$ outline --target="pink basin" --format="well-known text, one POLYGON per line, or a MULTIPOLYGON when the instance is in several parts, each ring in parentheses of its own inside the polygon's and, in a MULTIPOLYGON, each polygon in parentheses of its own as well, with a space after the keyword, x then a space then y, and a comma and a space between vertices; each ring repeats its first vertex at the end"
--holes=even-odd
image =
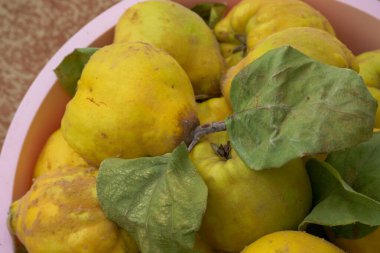
MULTIPOLYGON (((53 70, 66 55, 76 48, 95 46, 99 47, 111 43, 113 35, 113 28, 121 14, 129 7, 140 0, 125 0, 115 5, 100 15, 84 27, 76 34, 57 52, 40 72, 23 99, 17 111, 11 124, 2 149, 0 159, 0 185, 1 189, 0 202, 0 253, 7 253, 14 252, 13 240, 7 228, 6 219, 9 207, 12 201, 18 199, 30 188, 32 171, 38 155, 44 143, 51 133, 59 127, 61 118, 69 98, 57 83, 53 70)), ((304 0, 321 11, 330 20, 336 31, 338 37, 356 54, 361 52, 380 48, 380 2, 376 0, 304 0)), ((203 0, 179 0, 177 1, 189 7, 200 2, 208 2, 203 0)), ((236 0, 222 2, 228 2, 229 6, 235 4, 236 0)))

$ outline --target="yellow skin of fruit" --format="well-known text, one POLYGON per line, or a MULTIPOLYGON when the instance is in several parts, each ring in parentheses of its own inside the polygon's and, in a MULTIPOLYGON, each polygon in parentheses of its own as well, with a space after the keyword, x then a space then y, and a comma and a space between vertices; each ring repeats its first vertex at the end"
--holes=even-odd
POLYGON ((141 41, 151 44, 168 52, 183 68, 188 75, 193 86, 195 95, 203 95, 216 96, 220 95, 220 80, 221 76, 225 71, 225 63, 220 51, 218 43, 212 31, 202 19, 195 13, 181 5, 170 1, 146 1, 134 5, 125 12, 116 24, 114 41, 115 43, 132 41, 141 41))
POLYGON ((371 233, 361 238, 356 239, 352 239, 336 238, 331 232, 331 230, 328 234, 332 242, 341 248, 349 253, 378 253, 380 248, 380 228, 378 228, 371 233))
MULTIPOLYGON (((190 154, 190 158, 208 187, 208 197, 207 206, 199 233, 201 237, 212 249, 230 252, 238 252, 251 243, 266 234, 276 231, 288 229, 295 229, 309 211, 311 204, 311 188, 308 176, 301 159, 295 159, 279 169, 268 169, 261 171, 255 171, 246 167, 233 149, 230 160, 225 160, 216 155, 209 142, 203 141, 196 145, 190 154)), ((227 136, 224 141, 216 144, 226 144, 227 136)))
POLYGON ((188 144, 191 140, 191 132, 199 123, 196 113, 196 108, 194 94, 189 80, 186 74, 177 62, 164 51, 145 43, 136 42, 113 44, 99 49, 90 59, 84 68, 79 82, 76 94, 68 104, 61 123, 62 134, 71 147, 77 152, 91 165, 98 166, 103 159, 110 157, 133 158, 145 156, 157 156, 170 152, 184 140, 188 144))
POLYGON ((137 253, 138 251, 136 246, 132 239, 125 241, 124 239, 129 237, 126 231, 122 237, 121 231, 115 224, 107 219, 104 214, 99 205, 96 194, 96 183, 97 169, 89 167, 66 167, 60 170, 52 170, 42 175, 35 180, 32 187, 23 197, 12 204, 10 211, 9 222, 10 226, 14 233, 30 253, 102 253, 106 252, 111 253, 137 253))
POLYGON ((222 92, 228 103, 230 103, 230 89, 232 80, 239 71, 264 54, 273 49, 289 45, 312 58, 323 63, 342 68, 351 68, 358 72, 358 66, 355 57, 352 53, 343 43, 327 32, 319 29, 307 27, 293 27, 273 34, 260 42, 247 56, 236 65, 228 70, 222 83, 222 92))
POLYGON ((34 171, 33 177, 35 178, 51 170, 56 169, 67 166, 86 166, 87 162, 76 152, 70 147, 63 137, 61 130, 62 129, 58 129, 49 137, 42 150, 39 155, 34 171))
POLYGON ((232 114, 232 111, 230 107, 227 103, 224 97, 220 97, 216 98, 212 98, 206 101, 199 103, 197 103, 196 111, 201 125, 213 122, 216 122, 221 121, 225 119, 232 114))
POLYGON ((359 73, 362 77, 367 86, 375 87, 380 89, 380 49, 378 50, 377 50, 365 52, 361 54, 356 57, 360 69, 359 73))
MULTIPOLYGON (((242 43, 236 39, 235 35, 242 35, 246 37, 246 41, 248 52, 252 50, 260 41, 272 34, 286 29, 292 27, 312 27, 324 30, 335 36, 333 28, 325 17, 316 10, 304 2, 297 0, 243 0, 233 7, 226 17, 216 24, 214 29, 216 36, 221 43, 222 49, 225 44, 234 44, 237 46, 242 43)), ((228 55, 224 54, 224 58, 228 59, 228 55)))
POLYGON ((244 57, 244 53, 243 51, 239 51, 235 52, 233 51, 240 45, 236 43, 220 43, 220 46, 221 52, 224 58, 227 65, 227 67, 231 67, 235 65, 244 57))
POLYGON ((238 45, 239 44, 233 43, 221 43, 220 46, 221 53, 224 58, 226 58, 232 55, 234 50, 238 45))
POLYGON ((373 87, 367 87, 372 96, 375 98, 378 104, 377 110, 376 111, 375 120, 375 124, 374 128, 380 128, 380 89, 373 87))
MULTIPOLYGON (((232 110, 226 101, 224 97, 220 97, 218 98, 212 98, 206 101, 197 104, 197 114, 201 125, 207 124, 209 123, 223 121, 232 114, 232 110)), ((207 140, 213 143, 217 143, 225 141, 225 132, 217 132, 206 135, 201 138, 203 140, 207 140)))
POLYGON ((318 237, 312 235, 305 232, 297 231, 281 231, 269 234, 262 237, 244 249, 241 253, 343 253, 345 252, 329 242, 318 237))

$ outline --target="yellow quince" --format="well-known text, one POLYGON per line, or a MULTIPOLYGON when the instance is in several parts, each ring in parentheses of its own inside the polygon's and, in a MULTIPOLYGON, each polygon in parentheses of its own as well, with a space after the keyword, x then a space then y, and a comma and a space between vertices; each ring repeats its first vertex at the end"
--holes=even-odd
POLYGON ((33 177, 35 178, 53 169, 56 169, 67 166, 86 166, 87 162, 76 152, 70 147, 63 137, 61 130, 62 129, 58 129, 49 137, 42 150, 39 155, 36 165, 35 165, 33 177))
POLYGON ((378 50, 368 51, 361 54, 356 57, 360 70, 359 72, 367 86, 375 87, 376 88, 380 89, 380 49, 378 50))
POLYGON ((191 160, 207 185, 208 189, 208 195, 207 206, 199 233, 201 237, 212 249, 229 252, 239 252, 247 245, 268 233, 286 229, 295 229, 309 211, 311 204, 311 188, 308 176, 301 159, 292 160, 280 168, 257 171, 248 168, 228 143, 225 131, 224 141, 212 144, 208 141, 202 141, 196 145, 190 154, 191 160))
POLYGON ((355 57, 349 49, 340 41, 329 33, 320 29, 305 27, 294 27, 272 34, 255 46, 255 48, 242 60, 235 66, 229 69, 222 83, 222 92, 227 101, 230 103, 230 89, 232 80, 239 71, 252 62, 267 52, 273 49, 284 46, 291 46, 308 56, 323 63, 342 68, 350 68, 358 71, 358 66, 355 57))
POLYGON ((102 253, 106 252, 113 253, 137 253, 138 249, 133 240, 125 230, 121 235, 121 229, 111 221, 107 219, 99 205, 96 194, 96 183, 97 169, 89 167, 66 167, 59 170, 51 170, 36 178, 31 188, 23 197, 12 204, 9 216, 9 223, 12 231, 23 244, 29 253, 102 253))
POLYGON ((297 253, 344 253, 344 251, 340 249, 331 243, 313 235, 309 234, 305 232, 297 231, 280 231, 273 233, 269 234, 262 237, 244 249, 242 253, 297 253))
POLYGON ((144 156, 157 156, 170 152, 183 141, 189 143, 192 139, 192 131, 199 123, 196 113, 195 99, 189 78, 179 64, 166 52, 148 44, 139 42, 113 44, 102 48, 93 54, 84 68, 79 82, 76 94, 68 104, 61 123, 62 133, 69 145, 85 159, 89 164, 98 166, 103 159, 110 157, 133 158, 144 156))
POLYGON ((224 19, 217 23, 214 29, 215 33, 223 48, 224 44, 235 45, 235 48, 243 47, 242 52, 236 52, 229 55, 224 54, 224 56, 231 65, 238 60, 231 61, 230 58, 244 57, 245 53, 251 51, 260 41, 273 34, 291 27, 312 27, 324 30, 334 35, 334 30, 328 21, 321 13, 304 2, 299 0, 243 0, 234 6, 224 19))
POLYGON ((137 41, 146 42, 166 51, 180 64, 188 75, 193 86, 195 94, 211 97, 220 95, 220 79, 225 70, 225 63, 220 51, 218 43, 210 28, 207 25, 198 15, 189 9, 177 3, 170 1, 145 1, 136 4, 127 9, 118 22, 115 29, 114 43, 137 41))

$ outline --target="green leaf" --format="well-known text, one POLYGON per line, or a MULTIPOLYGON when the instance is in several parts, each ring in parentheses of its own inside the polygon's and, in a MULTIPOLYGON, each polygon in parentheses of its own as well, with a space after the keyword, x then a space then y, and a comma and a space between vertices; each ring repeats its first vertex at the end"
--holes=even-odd
POLYGON ((374 133, 373 134, 372 138, 368 141, 362 143, 352 148, 345 150, 334 152, 328 155, 326 162, 332 165, 340 174, 345 182, 355 190, 380 202, 380 132, 374 133))
POLYGON ((174 153, 156 157, 149 157, 126 160, 114 158, 105 160, 101 164, 97 182, 97 192, 100 203, 107 217, 128 231, 136 240, 141 251, 148 253, 152 252, 157 253, 195 252, 193 248, 195 240, 195 233, 200 227, 202 218, 206 208, 207 200, 207 187, 189 159, 186 145, 182 144, 172 152, 174 153))
POLYGON ((191 10, 198 14, 208 25, 212 30, 215 27, 216 23, 222 19, 227 9, 227 5, 220 3, 202 3, 194 6, 191 10))
POLYGON ((373 226, 367 225, 360 223, 354 223, 349 225, 337 226, 331 227, 331 228, 334 233, 335 237, 343 238, 348 239, 357 239, 365 236, 376 230, 379 226, 373 226))
POLYGON ((91 56, 98 48, 78 48, 64 58, 63 60, 57 67, 54 71, 61 85, 65 90, 67 92, 72 96, 76 93, 77 83, 80 78, 83 69, 85 65, 88 61, 91 56))
MULTIPOLYGON (((380 202, 364 194, 354 190, 350 185, 345 182, 339 171, 329 164, 315 159, 310 159, 307 163, 307 168, 311 181, 312 186, 314 207, 307 217, 303 221, 300 225, 300 229, 304 229, 309 224, 316 224, 333 227, 338 236, 343 236, 347 238, 355 238, 362 237, 377 228, 375 227, 380 225, 380 202)), ((376 170, 380 173, 380 167, 376 170)))
MULTIPOLYGON (((356 191, 369 197, 379 202, 380 202, 380 133, 374 133, 373 137, 368 141, 360 144, 350 149, 332 153, 327 157, 326 161, 338 170, 344 181, 356 191)), ((337 236, 347 238, 355 238, 357 234, 361 235, 365 235, 375 229, 373 226, 367 226, 363 224, 355 224, 344 226, 334 227, 333 230, 337 236)))
POLYGON ((231 93, 231 101, 234 114, 225 121, 231 144, 248 167, 258 170, 281 166, 292 159, 311 154, 326 153, 350 147, 371 138, 377 104, 375 99, 371 96, 359 75, 352 70, 330 66, 313 60, 295 49, 288 46, 272 50, 256 60, 239 72, 232 82, 231 93))

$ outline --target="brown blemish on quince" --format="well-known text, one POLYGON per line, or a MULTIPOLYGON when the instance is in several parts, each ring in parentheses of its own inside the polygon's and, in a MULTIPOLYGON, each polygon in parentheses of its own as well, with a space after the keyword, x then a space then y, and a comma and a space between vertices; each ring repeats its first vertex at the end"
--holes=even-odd
POLYGON ((178 114, 179 122, 178 120, 179 128, 182 130, 179 136, 175 136, 175 142, 176 146, 180 144, 183 140, 187 146, 188 145, 190 144, 193 138, 193 132, 196 127, 200 124, 199 120, 194 110, 187 110, 183 113, 178 114))
POLYGON ((87 97, 86 99, 90 101, 90 102, 95 104, 96 106, 107 105, 103 102, 96 102, 94 98, 92 97, 87 97))
POLYGON ((139 15, 138 11, 134 9, 130 9, 130 13, 129 14, 131 23, 137 23, 139 20, 139 15))

